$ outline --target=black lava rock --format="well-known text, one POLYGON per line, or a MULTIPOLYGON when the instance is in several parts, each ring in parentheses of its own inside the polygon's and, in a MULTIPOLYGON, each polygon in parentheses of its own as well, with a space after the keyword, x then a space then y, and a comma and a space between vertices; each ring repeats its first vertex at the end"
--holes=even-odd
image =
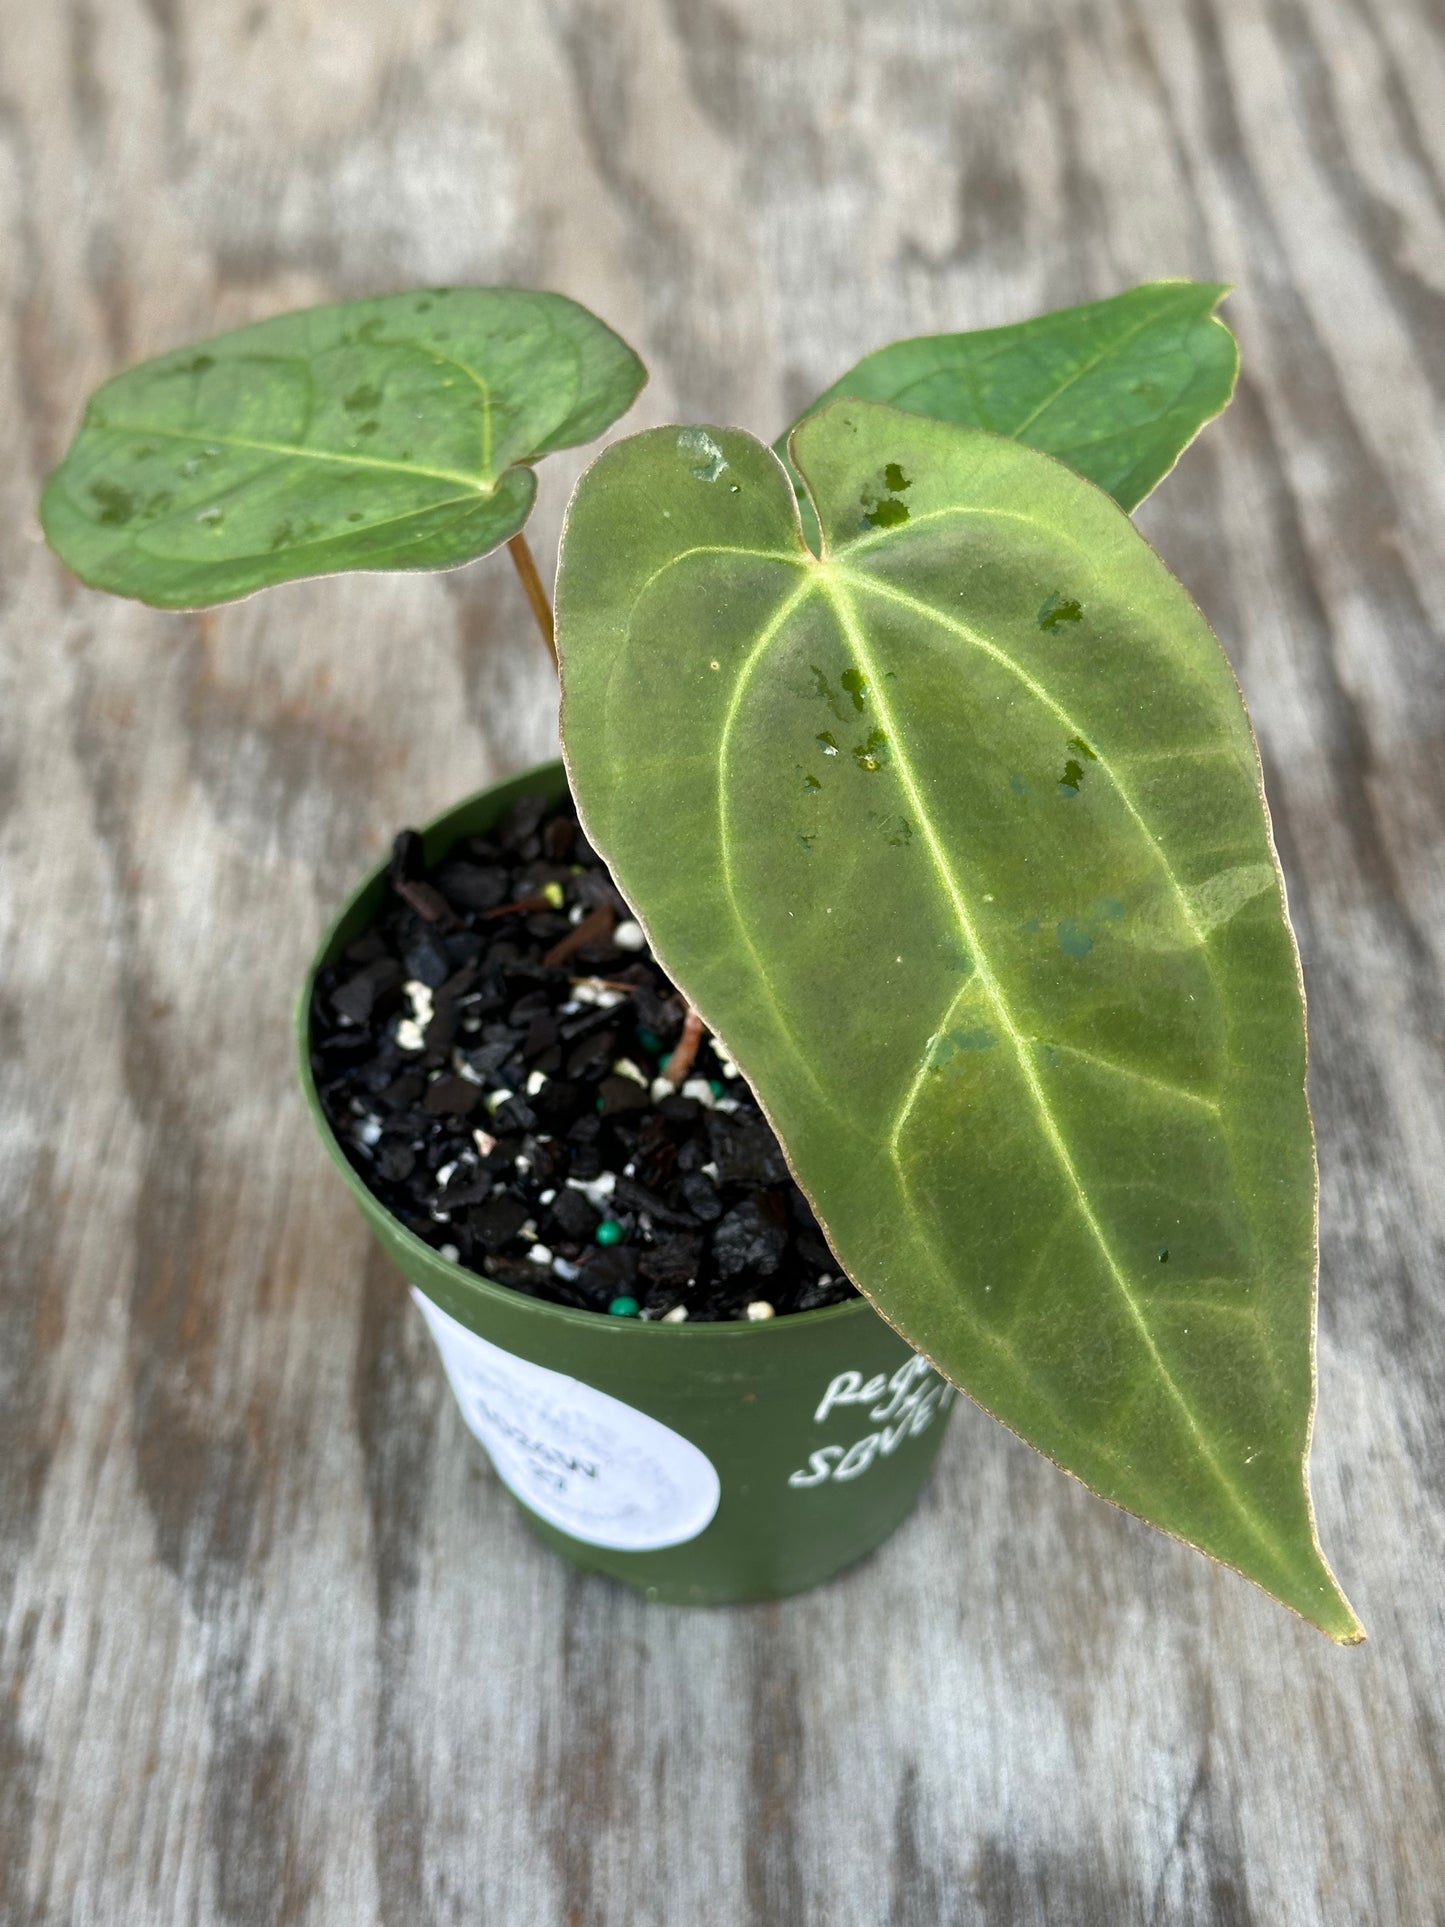
POLYGON ((635 1297, 649 1319, 683 1308, 691 1321, 739 1318, 756 1298, 785 1315, 854 1296, 751 1093, 703 1040, 693 1073, 712 1094, 702 1100, 669 1091, 654 1102, 651 1085, 682 1031, 685 1004, 649 954, 592 942, 548 966, 546 954, 600 903, 627 914, 612 882, 578 828, 572 806, 524 796, 490 836, 464 839, 430 870, 415 831, 398 836, 390 868, 391 892, 377 919, 318 980, 312 1011, 312 1058, 322 1103, 347 1154, 377 1198, 430 1245, 456 1250, 458 1263, 536 1298, 603 1313, 617 1296, 635 1297), (427 985, 434 1003, 419 1049, 399 1021, 413 1014, 402 989, 407 979, 427 985), (545 885, 561 889, 561 909, 535 907, 545 885), (621 1059, 635 1066, 645 1082, 612 1070, 621 1059))
POLYGON ((748 1198, 728 1211, 719 1223, 712 1239, 712 1256, 720 1277, 729 1278, 745 1272, 754 1272, 763 1277, 771 1276, 777 1269, 788 1246, 787 1231, 756 1198, 748 1198))

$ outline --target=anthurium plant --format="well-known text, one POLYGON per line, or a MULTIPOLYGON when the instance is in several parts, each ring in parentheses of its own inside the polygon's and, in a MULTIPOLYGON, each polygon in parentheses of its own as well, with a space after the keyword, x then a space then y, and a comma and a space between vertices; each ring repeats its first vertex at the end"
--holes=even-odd
MULTIPOLYGON (((888 1321, 970 1397, 1095 1492, 1237 1569, 1341 1643, 1364 1636, 1318 1547, 1306 1471, 1314 1398, 1317 1191, 1300 975, 1253 737, 1230 665, 1200 612, 1128 518, 1233 389, 1236 344, 1215 313, 1222 287, 1166 281, 1014 326, 900 342, 864 357, 772 448, 737 427, 655 427, 608 446, 581 479, 568 512, 556 582, 563 749, 581 819, 674 981, 750 1081, 844 1269, 888 1321)), ((317 572, 451 567, 508 544, 549 644, 552 612, 523 535, 540 456, 597 437, 628 408, 645 379, 637 356, 583 308, 554 294, 462 289, 411 293, 288 314, 142 364, 102 386, 41 502, 49 541, 84 581, 165 608, 195 608, 317 572)))

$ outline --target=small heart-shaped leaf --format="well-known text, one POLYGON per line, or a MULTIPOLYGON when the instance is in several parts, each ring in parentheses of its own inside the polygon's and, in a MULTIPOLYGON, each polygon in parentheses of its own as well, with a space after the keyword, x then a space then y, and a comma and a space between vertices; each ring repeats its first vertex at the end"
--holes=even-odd
POLYGON ((1229 403, 1239 363, 1233 335, 1214 312, 1228 287, 1177 280, 1145 284, 1113 297, 999 328, 902 340, 867 355, 814 403, 809 416, 840 396, 886 402, 913 413, 987 429, 1054 455, 1131 510, 1149 494, 1200 430, 1229 403))
POLYGON ((591 440, 627 409, 646 378, 643 366, 621 340, 579 304, 551 293, 466 288, 424 291, 312 308, 276 317, 139 365, 106 382, 93 396, 78 434, 42 494, 41 519, 51 545, 83 581, 164 608, 187 608, 227 601, 280 581, 344 570, 437 569, 468 562, 513 536, 526 520, 536 488, 530 464, 551 450, 591 440))
POLYGON ((1251 733, 1229 664, 1196 607, 1111 500, 1060 464, 1016 442, 877 405, 841 401, 801 426, 792 445, 824 533, 821 557, 805 546, 786 473, 771 452, 740 431, 662 428, 614 445, 584 475, 569 511, 558 587, 565 751, 586 829, 641 917, 666 968, 721 1036, 763 1102, 846 1270, 899 1330, 984 1407, 1103 1496, 1237 1568, 1339 1640, 1361 1636, 1316 1541, 1305 1471, 1313 1398, 1316 1191, 1300 981, 1251 733))

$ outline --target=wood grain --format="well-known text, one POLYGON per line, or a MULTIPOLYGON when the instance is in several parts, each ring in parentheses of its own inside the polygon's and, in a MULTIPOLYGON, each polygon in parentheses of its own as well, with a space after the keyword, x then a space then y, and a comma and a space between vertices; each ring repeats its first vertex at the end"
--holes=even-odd
MULTIPOLYGON (((1444 1921, 1445 1097, 1445 660, 1440 427, 1445 360, 1445 24, 1436 0, 853 0, 370 0, 0 0, 0 1213, 0 1920, 9 1923, 492 1923, 568 1927, 1119 1927, 1119 1923, 1416 1927, 1444 1921), (503 562, 445 576, 295 584, 209 618, 162 617, 81 591, 40 546, 33 502, 91 384, 123 362, 290 304, 435 280, 553 285, 598 308, 654 367, 636 420, 735 420, 768 435, 861 353, 896 334, 997 323, 1166 273, 1231 278, 1246 371, 1236 403, 1145 511, 1145 527, 1215 620, 1255 713, 1307 973, 1324 1197, 1317 1510, 1372 1642, 1342 1654, 1229 1576, 1092 1500, 974 1412, 960 1412, 926 1503, 885 1554, 817 1594, 780 1606, 686 1615, 577 1576, 533 1543, 461 1427, 421 1327, 321 1157, 290 1084, 288 1005, 329 906, 394 829, 551 750, 549 669, 503 562)), ((546 468, 533 546, 547 558, 579 455, 546 468)))

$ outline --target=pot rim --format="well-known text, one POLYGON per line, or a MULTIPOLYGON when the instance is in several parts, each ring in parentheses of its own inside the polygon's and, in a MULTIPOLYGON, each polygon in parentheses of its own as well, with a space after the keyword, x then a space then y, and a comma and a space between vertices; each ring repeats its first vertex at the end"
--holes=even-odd
MULTIPOLYGON (((863 1294, 842 1303, 758 1321, 743 1319, 673 1323, 612 1318, 606 1314, 535 1299, 448 1259, 409 1228, 370 1190, 338 1141, 316 1089, 310 1054, 310 1017, 315 983, 358 899, 384 878, 390 857, 383 857, 349 890, 328 923, 306 971, 293 1019, 300 1085, 307 1110, 327 1152, 363 1211, 375 1210, 387 1217, 389 1234, 417 1257, 448 1266, 463 1287, 507 1306, 521 1305, 579 1328, 641 1335, 666 1342, 713 1341, 726 1337, 755 1341, 822 1322, 880 1315, 863 1294)), ((520 795, 526 778, 555 770, 566 776, 559 758, 525 768, 469 794, 426 822, 421 833, 428 839, 450 819, 498 790, 515 787, 520 795)))

